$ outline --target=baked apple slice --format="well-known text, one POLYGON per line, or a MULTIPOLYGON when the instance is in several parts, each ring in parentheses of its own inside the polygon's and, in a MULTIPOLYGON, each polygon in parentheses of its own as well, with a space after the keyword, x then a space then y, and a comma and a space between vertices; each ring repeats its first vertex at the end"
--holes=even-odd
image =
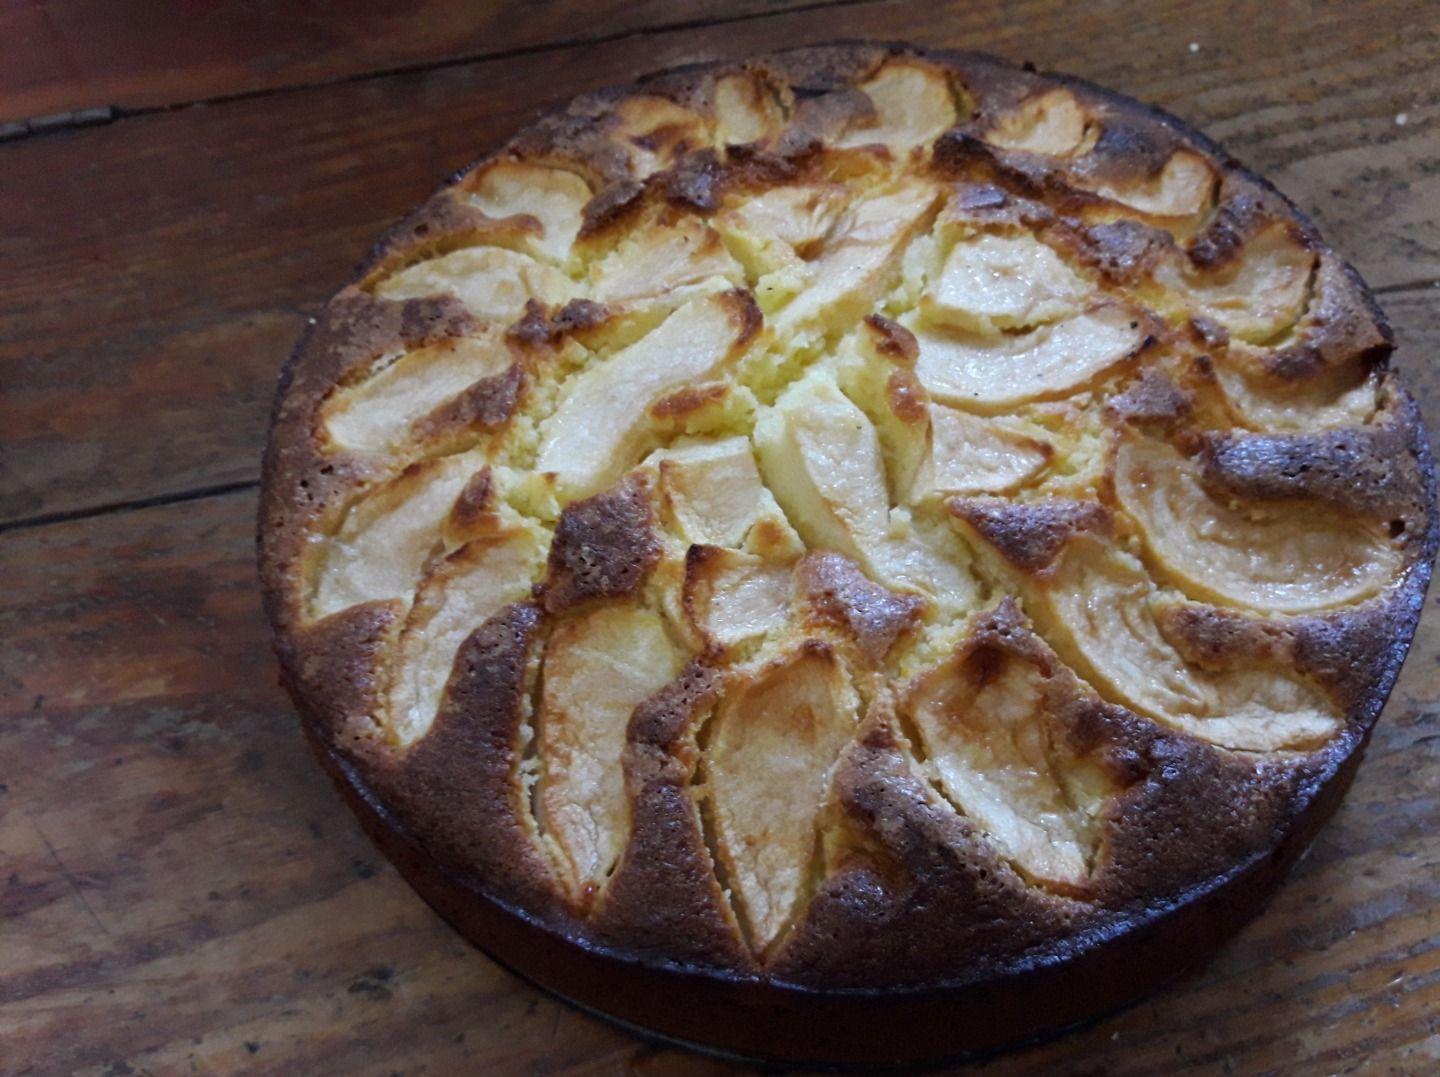
POLYGON ((543 830, 559 849, 576 903, 584 904, 602 886, 622 852, 628 832, 629 815, 620 761, 629 720, 634 708, 674 678, 686 657, 671 643, 660 615, 639 606, 609 605, 585 612, 556 626, 547 645, 541 672, 542 693, 536 721, 540 767, 535 801, 543 830))
POLYGON ((658 327, 633 344, 589 368, 570 381, 555 412, 544 425, 536 470, 554 474, 562 496, 581 497, 603 488, 638 461, 646 448, 650 405, 674 390, 710 379, 739 354, 758 331, 760 315, 748 293, 731 291, 695 298, 670 314, 658 327))
POLYGON ((913 326, 920 350, 915 369, 922 385, 936 400, 962 409, 986 413, 1010 409, 1030 401, 1055 399, 1071 395, 1139 352, 1148 338, 1140 317, 1125 305, 1103 302, 1078 315, 1019 334, 994 336, 913 326))
POLYGON ((761 952, 775 942, 796 911, 805 890, 818 842, 817 824, 829 796, 831 769, 858 726, 860 701, 839 661, 827 645, 810 642, 746 677, 738 677, 710 721, 704 792, 712 814, 718 854, 752 945, 761 952))
POLYGON ((1339 511, 1321 502, 1298 500, 1238 502, 1211 495, 1200 482, 1199 466, 1164 442, 1128 436, 1120 441, 1115 454, 1115 489, 1118 502, 1138 526, 1157 571, 1188 594, 1209 601, 1292 615, 1356 602, 1378 593, 1396 578, 1404 557, 1387 535, 1381 523, 1339 511))

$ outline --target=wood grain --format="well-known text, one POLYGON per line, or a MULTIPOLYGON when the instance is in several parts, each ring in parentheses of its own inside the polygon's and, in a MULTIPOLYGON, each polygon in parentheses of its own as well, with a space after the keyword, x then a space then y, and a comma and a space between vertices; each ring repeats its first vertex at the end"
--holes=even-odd
POLYGON ((304 323, 381 231, 449 173, 500 139, 546 103, 669 64, 851 33, 978 47, 1091 77, 1179 112, 1286 187, 1378 288, 1440 278, 1440 168, 1440 22, 1425 3, 1248 5, 1243 19, 1219 1, 1158 10, 1138 4, 1105 5, 1078 22, 1053 0, 1000 5, 864 4, 837 12, 807 11, 250 99, 129 119, 108 126, 0 145, 0 416, 7 432, 0 460, 0 523, 254 479, 273 375, 304 323))
POLYGON ((684 6, 657 0, 590 0, 585 6, 506 0, 481 5, 444 0, 351 0, 342 7, 315 1, 244 0, 223 5, 182 4, 151 12, 102 0, 37 0, 0 9, 0 124, 80 109, 109 106, 127 112, 372 75, 382 71, 474 59, 564 43, 615 37, 665 26, 711 23, 791 8, 825 6, 846 0, 689 0, 684 6))

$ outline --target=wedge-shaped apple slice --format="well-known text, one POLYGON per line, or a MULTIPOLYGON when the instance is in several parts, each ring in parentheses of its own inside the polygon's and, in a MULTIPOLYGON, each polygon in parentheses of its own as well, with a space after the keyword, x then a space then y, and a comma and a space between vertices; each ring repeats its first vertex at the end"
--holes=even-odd
POLYGON ((1177 256, 1162 263, 1156 272, 1156 281, 1179 294, 1190 307, 1222 324, 1232 335, 1246 341, 1264 343, 1295 323, 1303 315, 1316 256, 1295 236, 1287 222, 1276 222, 1250 238, 1238 254, 1215 267, 1198 268, 1177 256))
POLYGON ((470 201, 489 217, 500 219, 517 215, 530 216, 540 223, 544 235, 531 243, 531 252, 552 262, 564 264, 580 226, 584 207, 591 197, 591 189, 578 175, 563 170, 521 161, 503 160, 486 167, 470 184, 470 201))
POLYGON ((1159 172, 1146 179, 1124 185, 1104 182, 1093 184, 1090 189, 1096 193, 1134 209, 1147 216, 1168 219, 1195 217, 1211 205, 1217 180, 1214 171, 1200 155, 1187 150, 1177 150, 1159 172))
POLYGON ((311 615, 319 618, 362 602, 396 598, 410 600, 427 559, 441 546, 444 521, 470 478, 480 470, 484 461, 473 454, 458 454, 414 464, 395 479, 362 497, 348 512, 336 535, 325 540, 319 557, 311 615))
POLYGON ((864 563, 886 542, 888 530, 888 500, 884 465, 876 432, 864 413, 840 391, 829 371, 818 368, 782 394, 774 407, 762 415, 755 430, 755 444, 767 484, 810 548, 838 550, 864 563))
POLYGON ((643 608, 608 605, 557 625, 544 654, 538 727, 540 768, 536 800, 544 830, 556 843, 567 866, 574 893, 580 902, 602 885, 621 854, 627 836, 629 816, 620 761, 629 720, 636 706, 672 680, 683 666, 684 655, 670 642, 660 615, 643 608))
POLYGON ((884 461, 876 431, 862 410, 841 393, 828 369, 817 368, 786 391, 756 425, 755 442, 765 480, 809 548, 841 551, 866 567, 870 574, 890 587, 922 592, 938 599, 947 595, 961 602, 975 590, 968 569, 904 517, 890 512, 884 461))
POLYGON ((1054 448, 1048 441, 1024 433, 1005 420, 982 417, 942 405, 932 405, 928 408, 931 431, 930 447, 917 470, 909 499, 915 504, 946 496, 1007 493, 1023 485, 1045 470, 1054 455, 1054 448))
POLYGON ((1139 351, 1147 337, 1141 321, 1126 307, 1106 302, 1078 315, 1026 333, 996 337, 918 327, 915 332, 920 348, 915 370, 922 384, 936 400, 972 411, 992 412, 1010 409, 1029 401, 1056 399, 1073 394, 1139 351))
POLYGON ((686 216, 671 224, 655 223, 629 238, 591 269, 592 297, 602 302, 611 303, 673 295, 677 290, 718 277, 727 279, 733 284, 744 284, 744 272, 726 249, 718 234, 702 220, 693 216, 686 216))
POLYGON ((435 718, 458 651, 466 638, 503 607, 526 598, 543 562, 543 549, 534 531, 520 526, 497 535, 473 540, 434 565, 422 584, 402 634, 389 697, 387 729, 392 739, 403 747, 414 743, 426 734, 435 718))
POLYGON ((536 471, 553 473, 562 496, 583 497, 602 489, 636 462, 645 451, 650 405, 676 389, 712 378, 734 359, 759 329, 760 314, 746 292, 723 292, 695 298, 669 315, 659 326, 637 342, 585 370, 570 382, 556 411, 544 425, 536 471))
POLYGON ((777 337, 819 332, 823 335, 841 331, 869 313, 899 275, 901 255, 909 242, 929 220, 939 197, 939 189, 931 182, 910 178, 856 203, 828 239, 813 264, 809 285, 779 312, 776 322, 777 337))
POLYGON ((817 842, 817 821, 828 797, 832 766, 857 727, 860 702, 837 658, 826 646, 810 642, 733 686, 711 719, 705 766, 705 793, 710 803, 718 853, 751 942, 761 952, 774 942, 795 913, 804 894, 817 842))
POLYGON ((391 447, 403 441, 414 423, 477 382, 506 372, 514 360, 498 327, 488 327, 475 337, 457 338, 404 354, 358 384, 337 389, 324 406, 325 426, 332 441, 340 447, 374 452, 391 447))
POLYGON ((776 186, 724 210, 715 217, 715 226, 755 273, 765 273, 787 266, 797 266, 818 253, 840 218, 850 197, 842 184, 808 183, 776 186))
POLYGON ((778 631, 785 625, 790 603, 792 570, 788 564, 732 549, 698 545, 691 547, 686 557, 683 590, 683 607, 687 618, 698 636, 708 644, 726 650, 750 643, 778 631))
MULTIPOLYGON (((903 699, 923 743, 925 754, 946 795, 1028 878, 1068 891, 1084 889, 1098 834, 1096 823, 1106 784, 1096 768, 1064 750, 1065 734, 1056 717, 1052 698, 1057 688, 1035 662, 991 641, 969 636, 945 661, 916 678, 903 699)), ((1008 635, 1023 634, 1034 646, 1048 650, 1024 628, 1013 622, 1005 626, 1008 635)))
POLYGON ((743 547, 752 528, 761 520, 769 520, 778 531, 793 534, 772 494, 762 482, 749 439, 739 436, 667 449, 655 454, 663 504, 681 536, 690 543, 738 548, 743 547))
POLYGON ((376 286, 375 293, 383 298, 401 300, 443 294, 455 295, 479 320, 508 324, 522 316, 528 300, 535 299, 551 305, 565 302, 573 290, 571 282, 556 270, 525 254, 498 247, 474 247, 459 250, 416 264, 389 277, 376 286))
POLYGON ((1025 99, 1016 108, 1000 117, 984 137, 985 141, 1006 149, 1059 157, 1072 156, 1086 146, 1089 121, 1087 113, 1069 90, 1057 88, 1025 99))
POLYGON ((1304 432, 1365 423, 1378 407, 1376 381, 1365 364, 1358 362, 1343 363, 1300 380, 1282 379, 1264 370, 1259 358, 1263 351, 1235 339, 1213 362, 1213 372, 1228 404, 1240 423, 1252 429, 1270 432, 1304 432))
POLYGON ((1321 503, 1292 500, 1238 503, 1213 496, 1201 485, 1198 466, 1166 443, 1128 436, 1118 445, 1115 461, 1115 491, 1120 504, 1138 525, 1158 572, 1190 595, 1215 602, 1283 613, 1301 613, 1363 600, 1390 585, 1402 567, 1403 558, 1378 521, 1366 520, 1321 503))
POLYGON ((986 503, 955 501, 952 505, 968 538, 1014 562, 1014 551, 1047 548, 1048 567, 1040 571, 1032 561, 1022 572, 1027 607, 1046 638, 1072 667, 1105 695, 1150 718, 1226 748, 1255 751, 1315 748, 1340 727, 1339 709, 1328 695, 1283 662, 1257 654, 1253 664, 1214 669, 1192 666, 1162 633, 1157 619, 1166 604, 1138 561, 1094 530, 1026 536, 1027 517, 1046 527, 1045 517, 1033 506, 986 507, 986 503))
POLYGON ((888 63, 858 88, 870 98, 875 110, 873 122, 851 126, 838 141, 840 148, 877 144, 902 152, 930 144, 942 133, 955 124, 957 117, 955 103, 948 78, 942 70, 926 63, 898 58, 888 63))
POLYGON ((715 120, 715 140, 718 147, 748 144, 766 139, 778 133, 784 125, 785 113, 774 86, 766 79, 753 72, 741 72, 716 79, 713 92, 713 108, 715 120))
POLYGON ((1031 236, 981 233, 956 242, 946 257, 939 278, 921 299, 921 308, 926 322, 985 332, 1034 326, 1078 313, 1085 297, 1093 291, 1084 279, 1071 270, 1053 249, 1031 236))

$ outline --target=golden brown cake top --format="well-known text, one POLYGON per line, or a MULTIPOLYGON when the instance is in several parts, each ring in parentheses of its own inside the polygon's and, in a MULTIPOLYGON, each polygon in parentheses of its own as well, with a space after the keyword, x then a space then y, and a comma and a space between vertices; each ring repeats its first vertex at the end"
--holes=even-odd
POLYGON ((1361 282, 1281 197, 1178 122, 1082 83, 1025 72, 984 57, 856 43, 668 72, 552 111, 453 181, 386 237, 299 347, 276 405, 261 521, 262 567, 286 679, 312 722, 398 822, 479 892, 588 944, 641 957, 820 987, 952 981, 1065 951, 1229 874, 1266 849, 1364 735, 1397 671, 1434 550, 1430 457, 1412 405, 1387 364, 1391 335, 1361 282))

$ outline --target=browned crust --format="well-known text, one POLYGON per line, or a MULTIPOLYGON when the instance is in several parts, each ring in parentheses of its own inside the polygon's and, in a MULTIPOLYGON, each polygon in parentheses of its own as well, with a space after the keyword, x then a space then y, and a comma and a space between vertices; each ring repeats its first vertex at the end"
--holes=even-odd
MULTIPOLYGON (((549 616, 580 602, 636 593, 658 557, 649 497, 634 494, 574 526, 535 603, 508 608, 465 641, 434 729, 398 763, 359 716, 375 713, 398 615, 393 603, 372 603, 302 626, 297 582, 307 534, 334 526, 354 494, 389 476, 380 463, 320 451, 315 416, 330 389, 399 343, 411 348, 473 330, 468 314, 453 300, 389 303, 349 287, 333 300, 286 366, 273 415, 259 525, 262 575, 284 679, 326 764, 376 839, 461 931, 549 985, 666 1033, 781 1059, 898 1062, 995 1045, 1117 1005, 1200 957, 1256 910, 1341 795, 1413 633, 1437 541, 1433 464, 1413 402, 1388 379, 1390 433, 1256 449, 1215 441, 1206 480, 1275 496, 1318 496, 1393 512, 1405 521, 1413 559, 1402 583, 1358 614, 1298 619, 1285 644, 1299 663, 1343 698, 1351 722, 1321 752, 1258 762, 1210 747, 1078 694, 1063 718, 1072 735, 1107 759, 1128 785, 1109 810, 1106 855, 1091 902, 1057 898, 1020 885, 961 817, 943 807, 910 770, 903 736, 879 704, 835 774, 837 814, 848 836, 805 914, 769 969, 756 970, 716 880, 692 796, 695 726, 715 697, 715 671, 696 662, 633 717, 624 767, 636 809, 631 844, 588 924, 571 922, 532 835, 516 772, 528 664, 549 616), (1394 453, 1375 493, 1343 479, 1348 460, 1372 469, 1394 453), (1212 831, 1177 810, 1195 802, 1227 805, 1212 831), (1287 466, 1309 451, 1325 462, 1314 476, 1287 466), (716 1022, 738 1002, 749 1018, 716 1022)), ((939 169, 972 186, 973 213, 1018 213, 1116 283, 1141 284, 1173 240, 1136 222, 1086 226, 1062 218, 1097 203, 1065 180, 1149 177, 1182 145, 1206 157, 1223 177, 1212 221, 1183 252, 1196 267, 1221 264, 1235 252, 1234 238, 1266 219, 1285 219, 1319 256, 1315 298, 1291 345, 1274 353, 1272 374, 1293 379, 1354 359, 1383 369, 1392 344, 1389 329, 1355 272, 1332 254, 1296 209, 1207 140, 1170 117, 1074 79, 1025 73, 986 57, 872 43, 844 43, 652 76, 643 91, 703 105, 714 74, 750 69, 794 88, 794 107, 778 153, 682 154, 674 167, 642 181, 606 133, 608 112, 634 88, 600 90, 545 116, 499 152, 575 169, 600 193, 586 210, 585 229, 597 233, 660 198, 708 212, 730 184, 763 184, 804 169, 817 130, 857 107, 851 87, 892 54, 918 55, 948 67, 976 110, 939 143, 939 169), (1079 166, 998 151, 977 137, 997 109, 1053 84, 1067 85, 1105 124, 1094 154, 1079 166)), ((1024 571, 1043 571, 1070 534, 1109 525, 1104 509, 1043 506, 1023 519, 969 502, 951 507, 1024 571)), ((356 276, 366 281, 492 228, 452 193, 473 167, 383 239, 356 276)), ((516 346, 552 345, 604 314, 576 308, 572 321, 542 313, 516 346)), ((1186 627, 1194 652, 1219 654, 1239 644, 1222 617, 1186 627)), ((1137 422, 1177 411, 1141 383, 1127 408, 1137 422)), ((503 225, 516 242, 530 222, 515 217, 503 225)), ((982 631, 1015 634, 1001 619, 982 631)))
POLYGON ((635 710, 629 725, 622 764, 633 810, 630 839, 596 911, 593 923, 597 940, 649 959, 727 970, 752 969, 752 961, 718 881, 712 856, 703 839, 698 807, 690 791, 699 756, 695 741, 699 724, 718 699, 722 683, 721 672, 700 659, 687 664, 677 679, 635 710))
POLYGON ((1268 435, 1243 433, 1210 433, 1202 441, 1203 481, 1219 493, 1246 498, 1316 498, 1359 515, 1395 519, 1406 533, 1422 537, 1427 506, 1424 474, 1414 446, 1415 427, 1401 420, 1307 434, 1268 435))
POLYGON ((1018 503, 992 498, 956 498, 946 503, 950 512, 971 527, 1010 564, 1028 574, 1039 574, 1049 568, 1065 545, 1074 535, 1086 531, 1109 532, 1112 517, 1105 507, 1095 502, 1053 498, 1030 503, 1018 503))
POLYGON ((598 599, 634 597, 659 560, 661 549, 654 517, 653 493, 642 474, 630 474, 609 490, 567 505, 561 515, 550 548, 547 573, 540 592, 545 610, 552 615, 598 599))
POLYGON ((1151 367, 1142 371, 1139 378, 1122 393, 1108 401, 1106 407, 1107 412, 1114 420, 1140 425, 1152 424, 1161 428, 1171 428, 1189 418, 1194 410, 1194 403, 1191 397, 1162 370, 1151 367))
POLYGON ((870 339, 877 353, 899 366, 913 366, 919 354, 918 342, 912 332, 893 320, 879 314, 871 314, 864 319, 864 323, 869 331, 870 339))
POLYGON ((532 660, 542 639, 542 612, 535 603, 521 603, 497 612, 461 644, 433 726, 419 742, 402 753, 378 745, 361 757, 370 770, 373 788, 397 814, 406 819, 419 837, 449 871, 466 878, 497 899, 554 920, 563 918, 561 887, 535 841, 520 767, 524 741, 522 725, 530 687, 532 660))
POLYGON ((852 638, 865 662, 878 666, 901 636, 918 625, 925 604, 918 596, 899 594, 869 580, 854 561, 838 553, 818 551, 805 555, 795 567, 794 586, 800 601, 808 610, 810 623, 839 628, 852 638))

